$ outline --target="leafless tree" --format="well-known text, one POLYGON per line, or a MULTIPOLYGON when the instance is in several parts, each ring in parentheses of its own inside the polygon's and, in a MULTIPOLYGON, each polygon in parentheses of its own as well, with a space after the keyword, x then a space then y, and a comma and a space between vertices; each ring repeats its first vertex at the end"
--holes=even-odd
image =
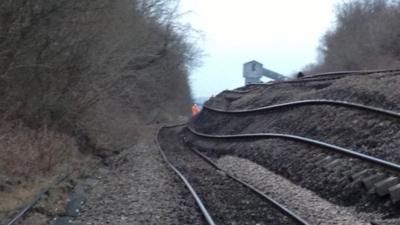
POLYGON ((336 13, 336 25, 334 29, 327 32, 322 40, 319 50, 320 52, 320 62, 316 65, 309 67, 308 69, 315 72, 339 70, 355 70, 393 67, 400 66, 400 4, 398 1, 378 0, 354 0, 337 6, 336 13))
POLYGON ((20 0, 5 0, 0 2, 0 115, 7 120, 19 119, 31 127, 39 127, 44 121, 65 132, 83 132, 95 137, 98 125, 107 122, 117 115, 122 118, 121 114, 135 114, 139 120, 147 120, 148 115, 161 115, 150 111, 161 111, 166 114, 182 114, 192 101, 188 83, 188 72, 195 61, 197 54, 192 44, 187 41, 187 29, 177 22, 177 1, 173 0, 20 0))

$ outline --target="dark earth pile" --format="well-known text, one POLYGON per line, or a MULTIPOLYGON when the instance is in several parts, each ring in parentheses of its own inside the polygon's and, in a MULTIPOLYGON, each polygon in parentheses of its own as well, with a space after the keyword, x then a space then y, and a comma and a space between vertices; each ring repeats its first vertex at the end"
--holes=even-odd
MULTIPOLYGON (((307 137, 354 150, 394 162, 400 163, 400 153, 397 148, 400 144, 400 119, 356 109, 336 106, 320 105, 312 106, 308 105, 248 114, 230 115, 205 110, 189 124, 199 132, 211 134, 232 134, 265 132, 290 134, 307 137)), ((188 137, 193 144, 199 147, 210 156, 219 158, 225 155, 234 155, 251 160, 287 178, 296 184, 311 190, 326 199, 336 204, 346 206, 354 206, 360 212, 381 212, 384 218, 395 218, 399 216, 399 205, 393 204, 386 198, 378 197, 362 189, 360 183, 349 181, 344 174, 350 171, 357 171, 368 166, 356 160, 350 160, 343 157, 339 169, 332 171, 316 166, 315 161, 316 154, 320 157, 332 155, 319 147, 297 142, 280 139, 273 139, 238 141, 223 141, 209 140, 196 137, 187 132, 188 137)), ((248 109, 300 100, 315 99, 324 99, 345 101, 363 104, 395 111, 400 111, 400 92, 398 88, 400 84, 400 77, 398 73, 376 73, 362 76, 347 76, 329 80, 297 83, 280 83, 265 85, 255 85, 239 88, 240 92, 225 91, 208 101, 206 105, 215 108, 226 110, 248 109)))

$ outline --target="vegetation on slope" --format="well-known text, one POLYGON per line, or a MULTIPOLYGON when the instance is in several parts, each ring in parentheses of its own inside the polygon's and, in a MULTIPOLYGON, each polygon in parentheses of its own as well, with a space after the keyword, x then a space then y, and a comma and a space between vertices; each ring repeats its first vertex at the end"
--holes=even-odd
POLYGON ((59 173, 60 167, 67 167, 76 170, 82 163, 73 163, 74 159, 92 152, 103 158, 131 145, 139 138, 146 125, 172 120, 180 115, 186 115, 189 111, 192 100, 188 83, 188 72, 196 61, 197 53, 187 37, 190 33, 190 28, 180 25, 177 21, 177 1, 172 0, 6 0, 0 2, 0 153, 0 161, 1 177, 6 177, 0 184, 0 191, 12 191, 12 186, 21 183, 11 181, 17 177, 29 177, 59 173))
POLYGON ((322 72, 342 70, 354 70, 386 68, 400 67, 400 2, 387 0, 353 0, 338 5, 336 9, 336 24, 334 28, 326 33, 322 39, 319 49, 319 62, 313 65, 309 65, 304 69, 308 72, 322 72))

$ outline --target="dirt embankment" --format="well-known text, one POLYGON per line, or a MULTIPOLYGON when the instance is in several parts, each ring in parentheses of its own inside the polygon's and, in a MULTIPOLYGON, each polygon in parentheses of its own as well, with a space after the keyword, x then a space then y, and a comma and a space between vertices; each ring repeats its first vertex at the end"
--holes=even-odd
MULTIPOLYGON (((234 115, 227 116, 205 110, 192 124, 195 128, 208 133, 244 133, 267 132, 293 134, 327 142, 340 146, 356 150, 389 160, 400 162, 400 153, 397 149, 400 139, 400 120, 394 117, 368 112, 363 110, 324 105, 311 106, 307 105, 248 114, 234 115)), ((398 88, 400 84, 400 77, 396 74, 374 74, 367 76, 354 76, 330 81, 284 84, 265 86, 250 87, 250 92, 246 94, 222 93, 215 98, 207 102, 210 107, 229 110, 242 109, 249 109, 276 104, 309 99, 324 99, 354 102, 396 111, 400 111, 400 92, 398 88)))
MULTIPOLYGON (((248 114, 230 115, 204 110, 189 125, 201 132, 212 134, 231 134, 265 132, 289 134, 307 137, 354 150, 384 159, 400 163, 400 153, 397 148, 400 144, 400 119, 356 109, 339 106, 318 105, 314 106, 306 105, 248 114)), ((332 155, 318 147, 302 143, 280 139, 274 139, 238 141, 219 141, 202 139, 187 133, 192 143, 200 148, 209 155, 217 158, 227 155, 233 155, 248 159, 267 168, 272 171, 287 178, 296 184, 311 190, 329 201, 342 206, 354 206, 358 212, 382 212, 385 218, 398 217, 399 206, 390 203, 387 198, 382 198, 367 193, 359 183, 353 183, 348 180, 345 175, 348 171, 356 171, 367 166, 358 161, 341 158, 341 165, 334 172, 318 166, 311 160, 317 156, 322 157, 332 155)), ((207 105, 215 108, 227 110, 248 109, 300 100, 313 99, 326 99, 353 102, 400 112, 400 92, 398 88, 400 84, 400 77, 398 73, 378 73, 362 76, 349 76, 331 80, 299 83, 286 83, 267 85, 250 86, 237 89, 248 93, 238 93, 226 91, 208 101, 207 105)))

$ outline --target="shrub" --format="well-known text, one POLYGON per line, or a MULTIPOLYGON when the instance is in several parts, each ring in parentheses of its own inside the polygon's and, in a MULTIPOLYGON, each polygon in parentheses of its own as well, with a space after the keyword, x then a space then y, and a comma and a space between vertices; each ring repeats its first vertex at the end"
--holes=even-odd
POLYGON ((50 174, 68 158, 77 151, 77 146, 74 139, 65 135, 50 130, 44 126, 38 130, 34 130, 23 126, 19 123, 2 123, 0 129, 0 169, 7 174, 15 176, 30 176, 44 174, 50 174))

